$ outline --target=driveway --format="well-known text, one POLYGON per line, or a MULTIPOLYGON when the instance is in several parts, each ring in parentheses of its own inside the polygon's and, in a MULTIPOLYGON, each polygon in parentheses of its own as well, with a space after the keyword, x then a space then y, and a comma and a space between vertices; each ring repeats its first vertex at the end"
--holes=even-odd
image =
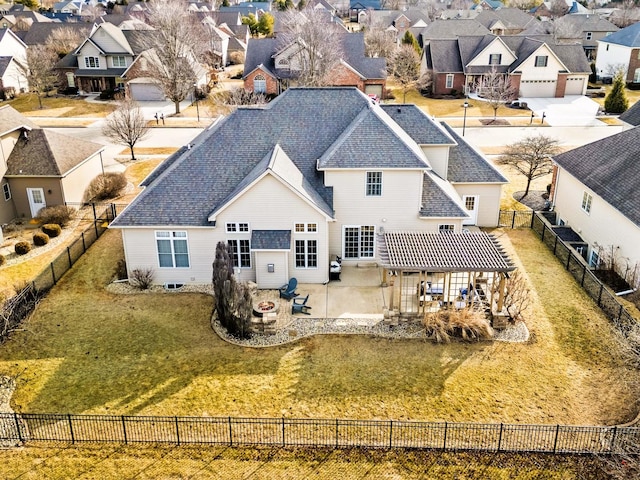
POLYGON ((529 108, 534 111, 537 118, 542 118, 543 113, 545 116, 545 123, 554 126, 584 126, 603 125, 596 118, 600 105, 591 99, 584 96, 566 96, 563 98, 534 98, 522 97, 520 100, 527 103, 529 108))

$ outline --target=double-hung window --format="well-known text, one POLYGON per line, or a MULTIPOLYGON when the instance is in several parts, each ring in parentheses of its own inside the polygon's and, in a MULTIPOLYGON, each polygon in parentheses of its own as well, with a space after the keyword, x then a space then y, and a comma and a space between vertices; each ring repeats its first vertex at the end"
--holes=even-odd
POLYGON ((228 242, 228 251, 234 267, 247 268, 251 267, 250 239, 230 239, 228 242))
POLYGON ((126 67, 126 60, 125 56, 113 56, 112 59, 113 67, 117 68, 118 67, 126 67))
POLYGON ((366 172, 366 196, 382 196, 382 172, 378 171, 373 172, 366 172))
POLYGON ((501 54, 490 54, 489 63, 489 65, 500 65, 501 63, 501 54))
POLYGON ((453 232, 455 231, 455 225, 451 224, 440 224, 439 227, 439 231, 440 233, 453 232))
POLYGON ((226 232, 229 233, 238 233, 249 232, 249 224, 247 223, 237 222, 233 222, 231 223, 227 223, 226 226, 226 232))
POLYGON ((11 199, 11 192, 10 187, 8 183, 4 183, 2 186, 3 193, 5 201, 7 201, 11 199))
POLYGON ((535 59, 535 67, 546 67, 548 62, 548 56, 536 56, 535 59))
POLYGON ((159 265, 162 268, 187 268, 190 266, 189 257, 187 232, 183 231, 156 231, 155 234, 159 265))
POLYGON ((592 195, 585 191, 584 193, 583 191, 583 196, 581 206, 581 208, 585 213, 589 214, 591 210, 592 201, 593 199, 592 195))
POLYGON ((305 240, 295 240, 295 260, 296 268, 317 268, 318 264, 318 255, 317 240, 313 239, 307 239, 305 240))
POLYGON ((97 69, 101 67, 100 66, 99 57, 85 57, 85 67, 88 68, 93 68, 97 69))
POLYGON ((373 258, 375 255, 375 226, 369 225, 363 226, 345 226, 343 231, 344 251, 344 258, 348 259, 369 258, 373 258))
POLYGON ((317 231, 317 223, 295 223, 294 228, 295 232, 298 233, 316 233, 317 231))
POLYGON ((452 89, 454 84, 454 74, 448 74, 446 75, 445 88, 449 89, 452 89))

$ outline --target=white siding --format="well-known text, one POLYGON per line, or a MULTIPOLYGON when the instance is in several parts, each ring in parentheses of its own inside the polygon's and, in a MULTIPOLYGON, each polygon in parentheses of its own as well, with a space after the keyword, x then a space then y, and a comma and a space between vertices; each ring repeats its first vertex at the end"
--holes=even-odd
POLYGON ((572 75, 567 77, 566 87, 565 91, 565 95, 585 95, 588 82, 588 76, 578 76, 572 75))
POLYGON ((604 247, 615 246, 619 259, 628 258, 631 266, 640 261, 640 251, 637 247, 640 243, 640 228, 596 194, 588 189, 574 177, 559 168, 557 179, 555 198, 555 209, 560 217, 589 244, 590 252, 595 242, 604 247), (589 215, 581 209, 584 191, 591 194, 593 198, 589 215))
POLYGON ((256 282, 261 288, 268 289, 276 289, 287 283, 290 277, 288 269, 288 252, 268 251, 260 251, 254 253, 254 259, 255 263, 254 268, 256 272, 256 282), (268 264, 274 264, 274 272, 268 272, 268 264))
POLYGON ((449 150, 449 146, 433 146, 421 145, 421 148, 428 160, 433 170, 443 179, 447 179, 448 164, 449 150))
POLYGON ((598 47, 596 61, 596 72, 599 77, 612 77, 618 66, 622 65, 626 69, 628 68, 630 60, 631 49, 626 46, 598 41, 598 47))
POLYGON ((455 189, 461 198, 465 195, 474 195, 478 196, 477 205, 477 216, 476 225, 483 227, 497 227, 499 214, 501 193, 502 185, 498 184, 461 184, 454 184, 455 189))
POLYGON ((126 50, 116 41, 102 28, 98 28, 94 34, 91 38, 101 47, 103 51, 111 53, 121 52, 126 53, 126 50))
POLYGON ((470 61, 468 65, 471 66, 485 66, 490 65, 490 54, 501 54, 501 58, 500 65, 509 65, 517 59, 506 46, 498 39, 496 39, 477 56, 470 61))
POLYGON ((556 58, 549 48, 543 45, 526 59, 518 69, 522 71, 520 87, 520 96, 529 97, 555 97, 558 73, 565 68, 556 58), (548 58, 546 67, 535 67, 536 56, 547 56, 548 58))
POLYGON ((91 69, 96 71, 103 70, 107 68, 106 57, 100 53, 100 51, 92 44, 87 42, 83 47, 78 58, 78 68, 83 69, 88 68, 86 67, 85 58, 88 57, 99 57, 99 68, 91 69))
POLYGON ((85 201, 84 194, 86 189, 93 178, 102 173, 101 156, 97 154, 74 170, 61 180, 64 196, 64 201, 71 203, 80 203, 85 201))

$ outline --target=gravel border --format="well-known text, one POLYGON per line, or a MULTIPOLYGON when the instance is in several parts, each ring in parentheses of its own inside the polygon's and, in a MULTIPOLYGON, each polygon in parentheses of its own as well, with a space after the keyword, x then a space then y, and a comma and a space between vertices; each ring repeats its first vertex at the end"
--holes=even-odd
MULTIPOLYGON (((14 412, 10 405, 11 398, 16 387, 16 382, 12 377, 0 376, 0 413, 8 413, 13 414, 14 412)), ((13 418, 0 419, 0 438, 18 437, 16 423, 13 418)), ((0 448, 10 448, 19 446, 20 442, 16 440, 0 440, 0 448)))

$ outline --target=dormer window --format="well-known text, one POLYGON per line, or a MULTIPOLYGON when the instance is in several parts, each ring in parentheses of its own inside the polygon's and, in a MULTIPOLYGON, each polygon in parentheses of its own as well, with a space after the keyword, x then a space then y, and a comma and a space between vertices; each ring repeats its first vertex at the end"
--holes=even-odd
POLYGON ((94 69, 100 68, 100 66, 99 57, 85 57, 85 67, 88 68, 96 68, 94 69))

